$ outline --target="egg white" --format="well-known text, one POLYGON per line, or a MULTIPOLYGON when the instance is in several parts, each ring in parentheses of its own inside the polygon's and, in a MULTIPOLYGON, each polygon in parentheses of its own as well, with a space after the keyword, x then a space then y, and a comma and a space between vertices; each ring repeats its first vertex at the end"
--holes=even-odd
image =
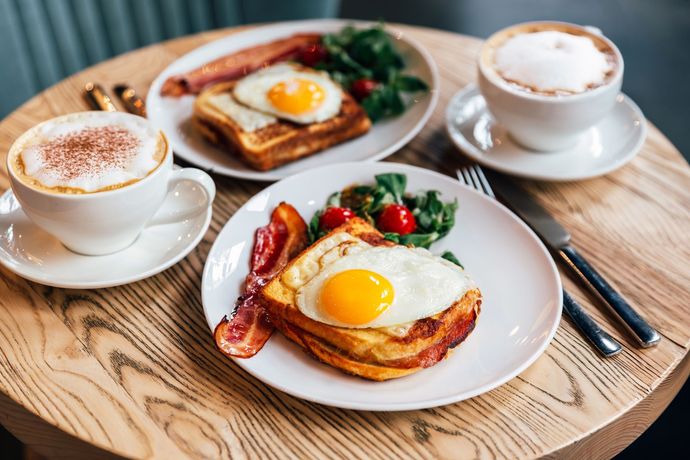
POLYGON ((302 269, 296 268, 294 273, 288 273, 293 288, 296 288, 296 304, 298 309, 309 318, 333 326, 351 328, 372 328, 396 326, 401 325, 434 315, 450 307, 475 285, 463 269, 448 261, 432 254, 427 249, 417 248, 372 246, 358 239, 341 238, 321 249, 318 259, 306 261, 302 269), (379 316, 367 324, 353 325, 339 322, 325 314, 320 307, 319 297, 324 284, 329 278, 338 273, 349 269, 360 269, 373 271, 384 277, 392 284, 394 291, 394 299, 390 307, 379 316))
POLYGON ((342 90, 325 72, 303 71, 293 64, 284 63, 272 66, 253 73, 238 81, 234 88, 233 95, 241 103, 253 109, 273 115, 279 118, 301 124, 308 124, 322 122, 336 116, 340 111, 342 100, 342 90), (275 107, 267 97, 270 89, 279 83, 291 80, 296 78, 312 81, 324 90, 324 98, 321 104, 313 110, 300 114, 293 114, 282 111, 275 107))
POLYGON ((226 115, 236 123, 244 132, 253 132, 275 123, 279 120, 272 115, 251 109, 240 104, 235 101, 230 93, 222 93, 213 95, 208 98, 208 103, 213 107, 226 115))

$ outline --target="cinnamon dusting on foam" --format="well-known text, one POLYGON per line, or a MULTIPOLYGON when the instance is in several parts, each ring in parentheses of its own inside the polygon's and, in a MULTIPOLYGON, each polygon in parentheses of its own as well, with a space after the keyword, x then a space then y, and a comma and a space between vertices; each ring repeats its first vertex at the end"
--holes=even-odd
POLYGON ((89 128, 59 136, 37 146, 37 152, 43 164, 44 171, 55 176, 57 180, 66 182, 82 176, 97 176, 113 168, 124 169, 137 153, 136 149, 142 144, 139 139, 127 129, 111 126, 89 128))
POLYGON ((139 181, 155 170, 165 158, 168 146, 163 134, 155 130, 144 120, 134 120, 119 114, 104 115, 86 112, 66 116, 37 126, 22 144, 13 150, 10 163, 21 181, 34 188, 53 193, 79 194, 100 192, 120 188, 139 181))

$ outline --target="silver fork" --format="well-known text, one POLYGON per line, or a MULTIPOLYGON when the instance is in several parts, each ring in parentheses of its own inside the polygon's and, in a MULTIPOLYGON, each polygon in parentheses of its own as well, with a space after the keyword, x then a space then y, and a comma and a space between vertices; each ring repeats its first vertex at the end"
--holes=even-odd
MULTIPOLYGON (((581 332, 603 356, 608 357, 615 355, 621 352, 622 348, 621 344, 612 337, 599 326, 571 296, 563 288, 563 308, 572 320, 575 325, 581 332)), ((472 165, 457 170, 456 173, 459 181, 470 187, 495 199, 495 196, 490 184, 480 166, 476 165, 472 165)))

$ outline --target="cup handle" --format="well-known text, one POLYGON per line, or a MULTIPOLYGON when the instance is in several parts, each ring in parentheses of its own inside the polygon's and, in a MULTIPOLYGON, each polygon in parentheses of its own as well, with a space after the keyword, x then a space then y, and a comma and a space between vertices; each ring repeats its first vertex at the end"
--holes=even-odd
POLYGON ((196 216, 205 210, 212 204, 216 191, 215 183, 211 177, 203 171, 193 168, 185 168, 181 169, 173 170, 168 181, 168 194, 173 190, 178 183, 187 181, 197 183, 205 194, 203 199, 187 209, 166 211, 159 210, 154 216, 145 226, 148 227, 173 223, 181 221, 196 216))

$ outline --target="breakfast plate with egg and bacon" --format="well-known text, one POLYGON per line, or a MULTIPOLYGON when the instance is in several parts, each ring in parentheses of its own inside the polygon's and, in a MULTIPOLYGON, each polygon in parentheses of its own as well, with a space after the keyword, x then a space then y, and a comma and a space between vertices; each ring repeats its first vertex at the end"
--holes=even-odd
POLYGON ((336 20, 309 20, 268 25, 237 33, 202 46, 176 60, 158 76, 152 84, 147 97, 148 118, 168 135, 176 155, 203 168, 219 174, 254 180, 277 180, 314 167, 341 162, 379 160, 391 154, 406 144, 422 129, 437 103, 439 79, 436 65, 428 52, 400 31, 378 23, 336 20))
POLYGON ((522 372, 541 355, 555 333, 561 314, 561 283, 552 258, 532 231, 501 204, 437 172, 401 164, 352 162, 325 166, 288 177, 258 193, 237 211, 220 232, 208 256, 202 279, 202 297, 205 315, 219 351, 262 382, 299 398, 342 408, 391 411, 433 407, 467 399, 497 387, 522 372))

